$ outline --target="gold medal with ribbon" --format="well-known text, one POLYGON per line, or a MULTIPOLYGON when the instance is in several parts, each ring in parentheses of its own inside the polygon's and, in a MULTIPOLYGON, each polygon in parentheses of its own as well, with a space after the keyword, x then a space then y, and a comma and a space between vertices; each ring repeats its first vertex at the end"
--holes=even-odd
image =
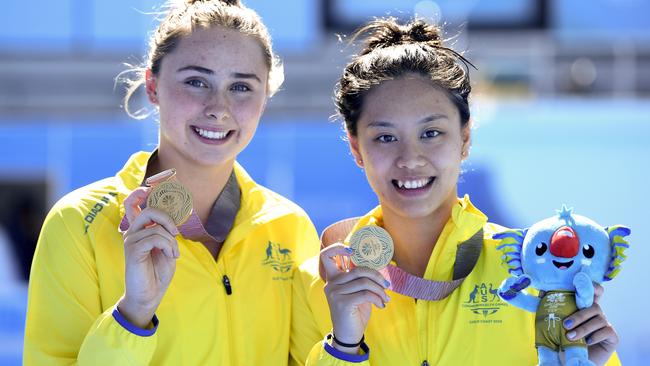
MULTIPOLYGON (((457 245, 456 258, 454 266, 452 281, 439 281, 424 279, 409 273, 390 263, 394 253, 393 243, 388 232, 379 226, 367 225, 354 232, 350 238, 349 244, 353 251, 349 258, 355 265, 373 268, 379 271, 390 283, 389 290, 417 299, 436 301, 446 298, 458 287, 473 270, 481 253, 483 245, 483 231, 482 226, 469 238, 457 245)), ((335 243, 342 243, 355 226, 359 218, 349 218, 328 226, 321 235, 321 250, 335 243)), ((324 266, 320 262, 319 267, 320 278, 326 281, 324 266)), ((341 264, 342 270, 350 270, 344 259, 341 264)))

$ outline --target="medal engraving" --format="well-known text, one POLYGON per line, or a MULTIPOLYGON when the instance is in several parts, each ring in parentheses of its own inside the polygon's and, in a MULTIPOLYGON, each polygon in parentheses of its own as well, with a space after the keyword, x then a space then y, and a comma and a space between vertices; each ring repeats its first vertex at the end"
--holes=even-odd
POLYGON ((180 183, 173 181, 164 181, 154 186, 151 191, 147 199, 147 206, 155 208, 167 213, 174 222, 177 227, 188 219, 192 211, 192 197, 189 191, 180 183))
POLYGON ((350 240, 350 246, 353 250, 351 257, 353 263, 357 266, 370 268, 378 270, 387 266, 390 262, 394 253, 393 241, 387 231, 382 228, 377 226, 370 225, 361 228, 354 233, 350 240))

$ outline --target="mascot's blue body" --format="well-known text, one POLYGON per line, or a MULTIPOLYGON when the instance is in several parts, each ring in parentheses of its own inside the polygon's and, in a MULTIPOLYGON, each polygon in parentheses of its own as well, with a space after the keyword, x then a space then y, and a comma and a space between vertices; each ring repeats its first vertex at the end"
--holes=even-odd
POLYGON ((559 351, 565 351, 565 365, 594 365, 588 359, 587 345, 584 340, 569 340, 566 336, 566 331, 562 325, 564 319, 578 310, 592 306, 594 297, 594 284, 610 280, 619 273, 620 265, 625 258, 624 250, 629 246, 624 237, 630 235, 630 229, 621 225, 602 227, 586 217, 574 214, 564 206, 556 216, 541 221, 526 229, 515 229, 495 234, 494 238, 502 241, 498 247, 504 254, 503 259, 509 269, 511 276, 504 281, 499 289, 499 294, 503 299, 511 304, 536 314, 536 344, 540 365, 560 365, 559 351), (522 291, 529 286, 539 290, 539 296, 534 296, 522 291))

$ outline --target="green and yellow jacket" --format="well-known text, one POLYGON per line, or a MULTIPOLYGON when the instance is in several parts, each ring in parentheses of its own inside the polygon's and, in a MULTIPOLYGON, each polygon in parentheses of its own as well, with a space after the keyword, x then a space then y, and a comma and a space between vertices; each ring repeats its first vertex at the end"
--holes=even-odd
MULTIPOLYGON (((453 207, 451 216, 444 228, 429 258, 424 279, 450 282, 452 278, 457 246, 466 241, 482 228, 484 236, 482 249, 477 264, 461 285, 445 299, 438 301, 418 300, 387 290, 390 300, 384 309, 373 308, 365 334, 366 350, 361 350, 359 355, 348 355, 333 348, 326 336, 332 329, 328 305, 323 291, 324 283, 319 275, 318 258, 313 258, 301 265, 294 278, 294 297, 291 348, 293 363, 300 365, 348 365, 357 364, 377 366, 430 365, 535 365, 537 361, 534 337, 535 315, 512 306, 498 298, 497 289, 508 275, 507 268, 501 265, 501 253, 495 249, 499 242, 492 239, 492 235, 505 229, 487 222, 487 217, 472 205, 467 195, 453 207)), ((382 207, 377 207, 358 221, 351 232, 365 225, 382 225, 382 207)), ((619 365, 618 359, 615 354, 607 365, 619 365)))
POLYGON ((124 259, 123 240, 118 228, 124 214, 123 200, 143 182, 150 153, 141 152, 133 155, 117 175, 76 190, 62 198, 51 210, 44 223, 33 262, 30 280, 24 349, 24 364, 29 365, 81 364, 86 365, 286 365, 288 361, 292 290, 291 280, 295 267, 305 259, 318 253, 319 247, 317 233, 307 215, 295 204, 254 182, 240 165, 235 164, 234 172, 241 190, 241 204, 233 225, 216 260, 203 244, 177 236, 180 252, 173 279, 156 313, 156 328, 139 329, 129 324, 116 310, 116 304, 124 292, 124 259))

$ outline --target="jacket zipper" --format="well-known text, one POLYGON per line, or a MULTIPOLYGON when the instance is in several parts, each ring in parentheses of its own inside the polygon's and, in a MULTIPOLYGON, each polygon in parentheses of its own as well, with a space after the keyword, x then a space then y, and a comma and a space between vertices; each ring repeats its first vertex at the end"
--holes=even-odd
POLYGON ((416 301, 416 314, 418 322, 418 335, 420 346, 420 350, 423 355, 421 366, 430 366, 427 359, 428 353, 428 330, 427 323, 428 325, 429 312, 428 303, 424 301, 416 301))
POLYGON ((232 343, 235 338, 231 337, 233 332, 231 328, 232 324, 231 317, 231 310, 229 305, 228 296, 232 295, 232 283, 230 278, 226 275, 227 271, 228 273, 225 261, 225 257, 224 253, 219 253, 223 256, 220 259, 221 263, 221 267, 223 270, 222 283, 225 289, 227 295, 224 300, 225 304, 226 319, 227 325, 228 348, 228 352, 230 355, 228 358, 231 364, 237 364, 236 359, 234 359, 234 352, 231 351, 233 347, 232 343))
POLYGON ((224 274, 222 278, 222 282, 225 288, 226 293, 227 295, 231 295, 232 293, 232 288, 230 280, 228 276, 224 274))

